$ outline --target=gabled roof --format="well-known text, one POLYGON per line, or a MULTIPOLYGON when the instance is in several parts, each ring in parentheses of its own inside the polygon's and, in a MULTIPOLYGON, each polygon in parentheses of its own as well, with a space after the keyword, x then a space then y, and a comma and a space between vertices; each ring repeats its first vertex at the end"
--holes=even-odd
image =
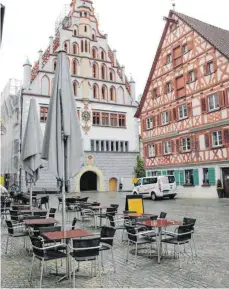
MULTIPOLYGON (((207 41, 212 45, 221 53, 227 58, 229 59, 229 31, 212 25, 188 16, 187 15, 170 10, 169 15, 169 19, 174 14, 194 30, 207 41)), ((167 21, 165 25, 163 33, 157 50, 151 70, 148 78, 140 104, 136 112, 135 117, 139 117, 140 113, 145 101, 154 71, 160 54, 166 32, 169 25, 169 21, 167 21)))

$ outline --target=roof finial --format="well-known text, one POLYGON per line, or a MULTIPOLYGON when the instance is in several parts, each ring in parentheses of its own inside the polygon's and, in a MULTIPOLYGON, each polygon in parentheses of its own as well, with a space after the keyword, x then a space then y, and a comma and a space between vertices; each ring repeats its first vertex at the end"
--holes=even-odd
POLYGON ((176 3, 174 2, 172 3, 173 9, 175 12, 176 3))

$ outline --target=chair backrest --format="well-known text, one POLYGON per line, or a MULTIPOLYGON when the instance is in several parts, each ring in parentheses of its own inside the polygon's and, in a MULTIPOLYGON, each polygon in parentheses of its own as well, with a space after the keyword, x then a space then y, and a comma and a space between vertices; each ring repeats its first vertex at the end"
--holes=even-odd
POLYGON ((47 212, 45 211, 41 212, 43 211, 39 212, 34 212, 34 216, 38 216, 41 217, 46 218, 47 212))
POLYGON ((81 198, 76 201, 83 202, 87 202, 89 197, 83 197, 85 198, 81 198))
POLYGON ((128 239, 134 242, 137 242, 137 238, 136 231, 135 227, 126 225, 125 227, 127 231, 128 237, 128 239))
POLYGON ((62 203, 62 197, 58 197, 59 204, 60 203, 62 203))
POLYGON ((115 208, 116 212, 118 211, 119 205, 117 204, 110 204, 111 207, 115 208))
POLYGON ((126 210, 122 212, 124 213, 122 214, 129 214, 138 213, 135 211, 130 211, 126 210))
POLYGON ((193 218, 189 218, 185 217, 183 219, 183 225, 193 224, 193 227, 195 225, 196 221, 197 220, 193 218))
POLYGON ((50 208, 49 213, 49 217, 51 218, 55 218, 56 208, 50 208))
POLYGON ((16 221, 18 221, 18 211, 14 210, 10 210, 10 212, 11 220, 16 221))
POLYGON ((12 221, 8 220, 5 220, 7 226, 8 232, 11 236, 12 234, 13 236, 14 232, 12 221))
POLYGON ((11 200, 7 201, 6 200, 5 206, 6 208, 10 208, 11 202, 11 200))
POLYGON ((77 222, 77 218, 75 216, 72 222, 72 230, 76 229, 75 228, 76 222, 77 222))
POLYGON ((100 238, 101 236, 101 242, 107 244, 111 246, 113 246, 113 244, 114 238, 113 240, 116 230, 116 229, 111 227, 103 226, 101 229, 100 238), (103 239, 104 238, 106 239, 103 239))
POLYGON ((47 200, 46 195, 45 197, 41 197, 40 202, 40 206, 47 203, 47 200))
POLYGON ((72 244, 74 249, 72 254, 74 258, 75 257, 85 259, 89 257, 95 257, 99 255, 100 241, 100 237, 90 237, 92 238, 88 238, 74 239, 72 240, 72 244))
POLYGON ((45 251, 43 250, 38 249, 40 248, 44 248, 44 242, 43 238, 39 237, 34 237, 30 235, 30 239, 32 244, 33 249, 33 253, 37 256, 41 258, 43 258, 45 255, 45 251))
POLYGON ((109 215, 107 214, 111 215, 115 215, 116 211, 116 209, 114 207, 110 207, 106 209, 106 214, 109 215))
POLYGON ((161 212, 159 216, 160 219, 165 219, 167 214, 168 213, 162 212, 161 212))
POLYGON ((115 223, 114 216, 113 214, 108 214, 107 216, 109 220, 110 224, 110 226, 114 228, 115 227, 115 223))
POLYGON ((152 216, 150 216, 150 220, 157 220, 158 216, 156 215, 152 216))
POLYGON ((187 224, 189 225, 185 225, 179 226, 177 231, 178 235, 177 240, 180 241, 185 241, 190 240, 192 235, 193 229, 193 224, 187 224), (179 235, 180 234, 182 235, 179 235))

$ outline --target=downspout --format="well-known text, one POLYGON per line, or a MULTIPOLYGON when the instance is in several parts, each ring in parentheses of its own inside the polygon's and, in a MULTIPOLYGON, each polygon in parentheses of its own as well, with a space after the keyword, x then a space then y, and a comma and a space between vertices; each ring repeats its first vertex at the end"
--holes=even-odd
MULTIPOLYGON (((19 160, 21 160, 21 156, 22 144, 22 123, 23 117, 22 119, 23 113, 23 93, 24 89, 21 90, 20 101, 21 114, 20 117, 20 141, 19 160)), ((19 192, 23 191, 22 190, 22 168, 20 164, 19 175, 19 192)), ((21 164, 21 161, 20 162, 21 164)))

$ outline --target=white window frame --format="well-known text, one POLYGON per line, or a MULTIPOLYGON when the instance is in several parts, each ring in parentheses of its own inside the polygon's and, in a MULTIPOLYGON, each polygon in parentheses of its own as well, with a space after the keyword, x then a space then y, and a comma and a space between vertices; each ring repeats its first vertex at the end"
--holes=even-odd
POLYGON ((219 105, 219 96, 216 92, 216 94, 211 94, 213 95, 208 96, 208 105, 209 111, 211 111, 218 110, 220 106, 219 105), (212 100, 213 107, 209 106, 211 105, 210 101, 211 103, 211 98, 212 100))
POLYGON ((215 62, 211 61, 207 63, 208 74, 210 74, 214 73, 214 63, 215 62))
POLYGON ((184 54, 188 53, 189 49, 188 51, 188 47, 187 43, 182 46, 182 50, 183 54, 184 54))
POLYGON ((170 53, 168 54, 167 55, 167 64, 173 63, 172 62, 172 54, 170 53))
POLYGON ((162 112, 161 115, 161 121, 162 125, 165 125, 169 123, 169 114, 167 110, 166 112, 162 112))
POLYGON ((166 83, 166 87, 167 93, 170 93, 172 90, 171 81, 170 81, 166 83))
POLYGON ((188 117, 188 109, 187 104, 184 104, 178 107, 178 114, 179 120, 180 120, 184 119, 188 117))
POLYGON ((153 128, 153 118, 152 117, 148 117, 146 120, 146 126, 147 130, 149 130, 153 128))
POLYGON ((214 133, 213 131, 211 135, 212 139, 212 146, 215 147, 221 147, 223 145, 222 138, 222 131, 214 131, 214 133), (216 142, 218 144, 215 144, 215 140, 216 142))
POLYGON ((184 137, 186 138, 182 138, 181 142, 182 146, 182 152, 190 152, 191 150, 191 141, 190 137, 184 137))
POLYGON ((195 80, 195 75, 194 70, 190 70, 189 73, 189 77, 190 83, 194 82, 195 80))
POLYGON ((171 142, 169 141, 167 141, 163 143, 164 152, 165 156, 167 154, 171 154, 171 142))
POLYGON ((154 144, 150 144, 148 147, 148 153, 149 157, 155 157, 155 145, 154 144))

